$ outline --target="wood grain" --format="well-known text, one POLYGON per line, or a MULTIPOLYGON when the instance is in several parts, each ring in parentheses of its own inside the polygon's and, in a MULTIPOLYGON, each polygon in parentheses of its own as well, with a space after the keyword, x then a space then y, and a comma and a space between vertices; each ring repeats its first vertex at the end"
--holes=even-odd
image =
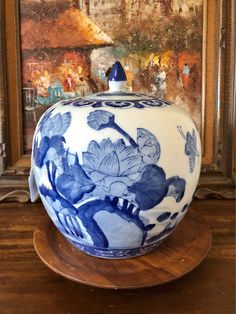
POLYGON ((0 203, 0 314, 38 314, 47 313, 66 314, 144 314, 235 314, 235 249, 234 245, 235 237, 235 218, 233 201, 214 200, 205 200, 203 201, 194 201, 192 205, 210 226, 213 237, 212 248, 207 257, 194 271, 174 282, 160 286, 135 290, 112 290, 93 288, 70 281, 56 274, 46 267, 38 257, 33 247, 33 232, 36 226, 45 214, 41 204, 0 203))
POLYGON ((174 231, 157 249, 150 253, 135 258, 110 260, 93 257, 81 252, 66 240, 54 225, 48 216, 45 216, 35 229, 34 236, 34 246, 38 255, 45 264, 51 269, 57 273, 71 280, 97 287, 121 289, 148 287, 169 282, 181 277, 199 265, 201 261, 205 258, 211 246, 211 232, 206 224, 197 213, 190 210, 174 231))

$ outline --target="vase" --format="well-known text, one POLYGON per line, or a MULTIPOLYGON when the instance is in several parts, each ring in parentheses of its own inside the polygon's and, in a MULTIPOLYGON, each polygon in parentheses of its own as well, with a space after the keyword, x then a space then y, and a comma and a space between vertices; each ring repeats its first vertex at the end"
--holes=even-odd
POLYGON ((199 179, 201 160, 201 146, 199 134, 193 121, 187 113, 168 101, 151 96, 127 91, 126 75, 121 64, 117 61, 112 67, 109 78, 109 90, 82 98, 61 101, 49 108, 42 116, 36 128, 33 141, 31 167, 29 182, 32 202, 39 195, 48 214, 60 232, 78 249, 88 254, 103 258, 127 258, 145 254, 157 248, 160 243, 170 235, 184 216, 191 201, 199 179))

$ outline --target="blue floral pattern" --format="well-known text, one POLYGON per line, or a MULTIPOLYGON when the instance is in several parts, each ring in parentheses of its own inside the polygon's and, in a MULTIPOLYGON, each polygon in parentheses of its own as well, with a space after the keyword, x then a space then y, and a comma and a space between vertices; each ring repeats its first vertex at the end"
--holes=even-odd
MULTIPOLYGON (((78 98, 73 100, 64 101, 61 103, 65 106, 70 105, 78 107, 91 106, 95 108, 103 107, 126 108, 132 108, 132 107, 140 109, 151 107, 164 107, 168 105, 171 105, 171 102, 162 99, 150 97, 142 97, 138 99, 128 100, 119 100, 121 99, 114 100, 114 96, 124 96, 124 94, 127 96, 131 95, 130 94, 126 93, 121 94, 122 93, 115 93, 107 94, 102 93, 97 95, 100 96, 105 95, 107 99, 110 95, 111 96, 112 100, 106 99, 101 100, 103 99, 78 98)), ((143 94, 132 94, 132 96, 139 97, 143 94)))
POLYGON ((35 165, 46 173, 48 183, 39 184, 39 190, 44 204, 53 209, 57 226, 77 247, 94 255, 114 257, 122 256, 122 251, 131 256, 141 254, 159 243, 164 236, 173 230, 176 221, 168 224, 159 235, 153 237, 149 234, 164 218, 157 218, 156 222, 151 224, 143 220, 140 213, 151 209, 157 205, 166 197, 174 197, 176 202, 180 202, 184 196, 186 183, 184 179, 177 176, 167 178, 164 169, 157 165, 161 152, 161 147, 156 137, 146 129, 138 128, 136 141, 115 121, 115 115, 108 111, 99 109, 91 112, 87 118, 87 125, 96 132, 109 127, 117 132, 122 137, 113 143, 110 138, 104 139, 100 142, 93 140, 89 143, 87 150, 82 153, 82 160, 79 160, 78 154, 71 151, 67 146, 65 134, 71 123, 71 112, 55 113, 53 109, 46 113, 39 124, 34 143, 33 156, 35 165), (101 218, 102 215, 110 219, 109 223, 101 218))
POLYGON ((138 154, 138 147, 126 146, 122 138, 113 144, 110 139, 105 139, 100 144, 94 141, 90 142, 88 149, 88 151, 83 153, 83 166, 86 173, 96 184, 96 188, 95 192, 101 191, 102 194, 107 193, 116 196, 121 196, 125 193, 128 198, 128 187, 133 181, 134 177, 139 175, 140 167, 140 163, 142 162, 142 158, 140 154, 138 154))
POLYGON ((184 133, 181 126, 177 126, 178 129, 180 133, 185 140, 186 141, 185 148, 185 154, 188 156, 189 160, 189 167, 190 173, 193 173, 195 166, 195 161, 196 157, 199 157, 199 153, 197 149, 197 142, 196 133, 194 129, 192 129, 192 135, 188 130, 186 134, 184 134, 184 133))

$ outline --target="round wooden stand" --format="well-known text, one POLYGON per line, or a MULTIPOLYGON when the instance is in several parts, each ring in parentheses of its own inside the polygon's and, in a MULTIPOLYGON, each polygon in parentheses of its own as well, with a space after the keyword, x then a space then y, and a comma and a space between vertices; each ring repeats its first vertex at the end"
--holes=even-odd
POLYGON ((197 213, 190 210, 179 224, 174 232, 154 251, 145 255, 133 258, 113 260, 96 258, 85 254, 81 252, 66 240, 56 228, 48 216, 45 216, 36 228, 34 234, 34 246, 37 253, 40 258, 50 269, 63 276, 71 280, 81 283, 97 287, 121 289, 146 287, 166 283, 176 279, 184 275, 192 270, 201 263, 206 256, 211 246, 211 233, 205 222, 199 217, 197 213))

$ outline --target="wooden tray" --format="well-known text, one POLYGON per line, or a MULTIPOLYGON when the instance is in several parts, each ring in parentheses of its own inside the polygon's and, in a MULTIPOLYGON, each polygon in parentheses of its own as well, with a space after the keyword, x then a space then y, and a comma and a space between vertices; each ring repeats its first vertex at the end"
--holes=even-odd
POLYGON ((145 255, 133 258, 116 260, 102 259, 84 254, 77 249, 64 238, 51 221, 49 217, 45 216, 36 228, 34 234, 34 246, 37 253, 41 260, 53 271, 69 279, 80 283, 98 287, 107 288, 122 289, 148 287, 155 285, 163 284, 179 278, 192 270, 201 263, 208 253, 211 246, 211 233, 205 222, 200 218, 196 212, 190 210, 179 224, 174 232, 154 251, 145 255))

